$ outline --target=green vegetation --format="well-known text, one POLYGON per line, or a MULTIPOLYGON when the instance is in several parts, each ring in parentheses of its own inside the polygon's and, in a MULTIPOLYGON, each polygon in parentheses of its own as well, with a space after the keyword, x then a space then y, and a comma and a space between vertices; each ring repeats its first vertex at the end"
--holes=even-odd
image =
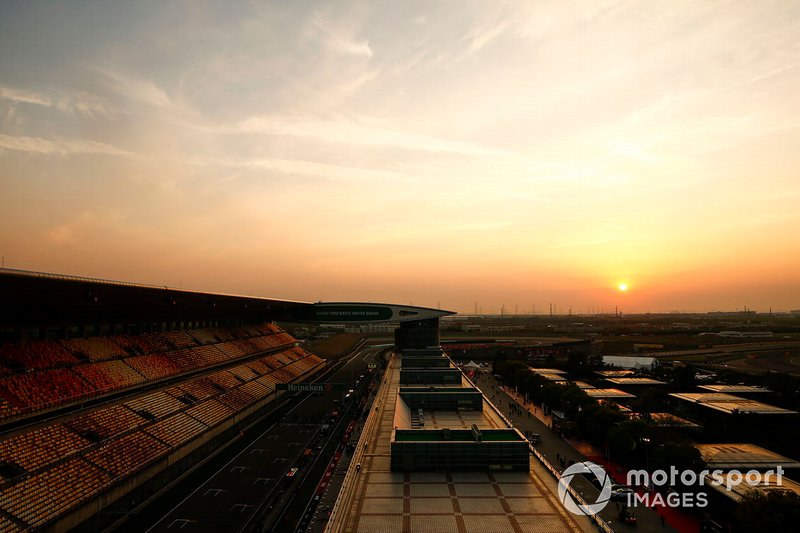
POLYGON ((758 490, 750 490, 743 496, 733 515, 733 531, 745 533, 795 531, 800 520, 800 496, 791 492, 776 491, 765 494, 758 490))
POLYGON ((706 467, 699 450, 690 444, 685 442, 681 443, 668 442, 658 446, 653 449, 650 459, 650 465, 654 471, 660 469, 667 471, 673 466, 680 471, 687 470, 699 471, 706 467))
MULTIPOLYGON (((517 360, 495 361, 493 368, 494 373, 502 376, 506 384, 516 388, 522 394, 527 394, 535 403, 546 406, 550 410, 562 411, 568 421, 561 429, 589 442, 615 460, 633 467, 644 467, 658 464, 675 465, 680 468, 689 468, 697 471, 705 467, 699 452, 690 443, 666 441, 662 432, 655 432, 648 415, 632 420, 613 404, 599 403, 573 384, 557 385, 533 373, 525 362, 517 360)), ((694 378, 693 373, 679 370, 672 378, 687 381, 694 378)), ((572 363, 588 369, 592 367, 591 360, 578 358, 572 363)), ((654 391, 652 403, 660 402, 663 392, 654 391)))

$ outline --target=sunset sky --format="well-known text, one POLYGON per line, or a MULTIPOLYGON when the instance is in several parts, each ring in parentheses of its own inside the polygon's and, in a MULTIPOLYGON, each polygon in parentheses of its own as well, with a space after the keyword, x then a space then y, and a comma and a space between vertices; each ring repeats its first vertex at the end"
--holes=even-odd
POLYGON ((471 313, 477 300, 483 312, 546 310, 552 302, 560 313, 620 309, 630 312, 800 308, 800 1, 499 2, 0 2, 0 252, 7 267, 299 300, 362 300, 412 303, 471 313))

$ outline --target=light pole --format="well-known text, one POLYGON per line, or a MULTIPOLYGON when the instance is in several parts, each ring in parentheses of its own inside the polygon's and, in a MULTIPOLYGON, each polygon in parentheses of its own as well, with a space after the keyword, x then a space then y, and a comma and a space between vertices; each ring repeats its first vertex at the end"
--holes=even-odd
POLYGON ((649 448, 650 438, 646 437, 644 437, 640 440, 645 443, 646 461, 646 470, 648 474, 648 490, 650 490, 650 484, 649 479, 650 475, 649 468, 649 448))

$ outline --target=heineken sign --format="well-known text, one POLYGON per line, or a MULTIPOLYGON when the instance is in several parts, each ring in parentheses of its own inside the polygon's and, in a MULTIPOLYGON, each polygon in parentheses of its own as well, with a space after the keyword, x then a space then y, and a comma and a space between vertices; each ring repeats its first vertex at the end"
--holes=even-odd
POLYGON ((276 390, 283 390, 293 392, 320 392, 341 391, 345 390, 344 384, 338 383, 276 383, 276 390))

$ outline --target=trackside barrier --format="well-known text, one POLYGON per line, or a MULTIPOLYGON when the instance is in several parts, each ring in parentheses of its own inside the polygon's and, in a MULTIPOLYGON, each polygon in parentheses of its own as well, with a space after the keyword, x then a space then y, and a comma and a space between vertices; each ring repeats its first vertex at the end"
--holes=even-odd
MULTIPOLYGON (((529 447, 531 451, 556 480, 560 480, 561 476, 561 473, 553 467, 533 445, 529 444, 529 447)), ((597 525, 599 530, 608 533, 615 533, 613 529, 597 514, 587 516, 597 525)), ((578 492, 570 485, 566 485, 567 490, 579 505, 589 505, 578 492)))
MULTIPOLYGON (((345 515, 350 506, 360 471, 356 466, 361 463, 370 436, 375 425, 380 423, 380 409, 376 410, 371 408, 370 413, 362 431, 349 467, 344 479, 337 499, 331 512, 331 517, 325 528, 325 533, 339 533, 345 530, 349 516, 345 515)), ((385 397, 392 383, 380 383, 375 396, 375 406, 378 401, 383 401, 385 406, 385 397)), ((382 378, 386 381, 389 370, 397 362, 394 353, 388 363, 387 371, 382 378)))

